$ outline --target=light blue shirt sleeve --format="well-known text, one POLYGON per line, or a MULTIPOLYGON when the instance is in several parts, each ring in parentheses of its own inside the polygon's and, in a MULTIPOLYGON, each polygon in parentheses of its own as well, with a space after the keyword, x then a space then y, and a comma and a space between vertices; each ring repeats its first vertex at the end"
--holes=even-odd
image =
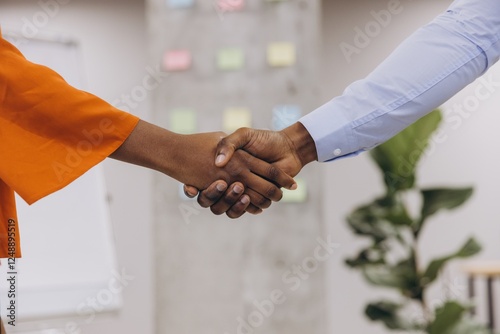
POLYGON ((412 35, 366 78, 350 85, 343 94, 317 109, 300 120, 314 139, 318 154, 318 160, 324 162, 344 157, 353 156, 370 149, 386 141, 420 118, 435 109, 487 71, 500 58, 500 0, 458 0, 444 13, 412 35))

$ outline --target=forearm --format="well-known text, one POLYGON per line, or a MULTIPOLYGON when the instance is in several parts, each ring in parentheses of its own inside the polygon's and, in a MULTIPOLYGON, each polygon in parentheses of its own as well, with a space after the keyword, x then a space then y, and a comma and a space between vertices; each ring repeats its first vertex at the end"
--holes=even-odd
POLYGON ((500 30, 500 3, 495 0, 465 0, 454 3, 450 11, 441 15, 433 22, 416 32, 402 44, 373 72, 367 78, 353 84, 347 88, 343 95, 331 101, 305 117, 301 121, 315 140, 319 161, 327 161, 356 154, 369 149, 387 140, 446 101, 478 77, 497 60, 500 53, 498 34, 500 30))
POLYGON ((155 170, 177 179, 180 177, 177 174, 183 159, 182 154, 181 135, 174 133, 162 128, 141 120, 131 134, 123 143, 110 157, 114 159, 155 170))

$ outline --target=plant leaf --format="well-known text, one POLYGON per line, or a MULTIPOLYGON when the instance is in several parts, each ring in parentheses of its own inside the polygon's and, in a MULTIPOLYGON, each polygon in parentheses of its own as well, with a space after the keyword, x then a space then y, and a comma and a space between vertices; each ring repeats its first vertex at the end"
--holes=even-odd
POLYGON ((400 329, 404 330, 412 328, 410 324, 408 324, 406 320, 398 315, 398 310, 399 312, 403 305, 398 304, 388 301, 383 301, 375 303, 371 303, 366 307, 365 312, 368 318, 374 321, 380 321, 384 323, 387 328, 392 329, 400 329))
POLYGON ((464 313, 468 309, 457 302, 452 301, 448 301, 441 307, 436 309, 436 316, 434 320, 430 325, 428 330, 429 334, 452 334, 454 329, 460 322, 464 313))
POLYGON ((380 243, 390 237, 399 235, 399 226, 411 226, 415 224, 413 220, 409 216, 405 207, 399 200, 390 196, 388 197, 380 198, 369 204, 356 209, 347 219, 350 226, 356 234, 372 237, 376 243, 380 243))
POLYGON ((421 192, 423 196, 423 204, 421 214, 421 221, 424 221, 425 219, 443 209, 447 209, 450 210, 460 206, 468 200, 471 196, 473 192, 473 188, 467 187, 468 188, 448 189, 432 189, 422 190, 421 192))
POLYGON ((384 175, 384 180, 390 194, 397 190, 409 189, 413 187, 415 182, 415 171, 418 163, 421 157, 428 145, 431 135, 438 127, 442 119, 441 113, 438 109, 425 116, 383 144, 370 151, 371 155, 384 175))
POLYGON ((491 334, 491 331, 488 329, 483 325, 474 320, 469 317, 463 317, 460 322, 455 325, 449 332, 449 334, 491 334))
POLYGON ((394 266, 384 265, 372 265, 363 267, 363 274, 367 281, 372 284, 378 286, 391 288, 395 288, 401 291, 406 297, 419 300, 422 298, 422 291, 420 284, 418 273, 416 271, 413 254, 410 258, 400 262, 394 266))
POLYGON ((352 268, 360 267, 370 265, 374 265, 385 264, 385 260, 384 258, 385 252, 378 247, 374 246, 361 251, 356 258, 346 260, 346 264, 352 268))
POLYGON ((432 261, 427 268, 421 280, 421 284, 425 286, 429 284, 434 281, 437 277, 440 271, 446 264, 448 262, 454 259, 461 258, 467 258, 477 254, 481 251, 482 247, 474 238, 470 238, 460 250, 455 253, 448 256, 437 259, 432 261))

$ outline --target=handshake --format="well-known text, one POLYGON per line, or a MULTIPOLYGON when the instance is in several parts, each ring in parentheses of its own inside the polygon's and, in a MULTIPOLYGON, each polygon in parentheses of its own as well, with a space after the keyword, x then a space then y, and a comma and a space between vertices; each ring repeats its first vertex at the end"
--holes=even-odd
POLYGON ((219 215, 225 213, 231 218, 238 218, 246 212, 258 214, 271 205, 272 201, 280 201, 283 195, 281 188, 293 190, 298 186, 293 179, 305 165, 317 159, 315 142, 302 123, 296 123, 285 129, 278 132, 243 128, 228 136, 221 132, 217 132, 186 135, 177 134, 141 120, 125 141, 110 157, 119 160, 159 171, 185 184, 185 194, 193 198, 198 195, 198 203, 204 207, 210 207, 212 212, 219 215))
POLYGON ((270 206, 272 202, 281 200, 283 194, 280 188, 294 190, 298 187, 293 179, 305 165, 317 159, 316 148, 314 142, 309 133, 301 123, 297 123, 279 132, 242 128, 226 137, 224 133, 214 133, 198 134, 185 136, 184 141, 187 145, 184 158, 177 160, 181 163, 175 175, 169 175, 184 183, 184 191, 188 197, 195 198, 198 194, 198 203, 203 207, 210 208, 213 213, 219 215, 225 213, 231 218, 238 218, 246 212, 257 215, 270 206))
POLYGON ((204 207, 210 207, 213 213, 219 215, 225 213, 231 218, 238 218, 246 212, 258 214, 271 205, 272 201, 280 201, 283 195, 281 188, 293 190, 297 188, 294 178, 306 164, 317 159, 315 143, 309 133, 301 123, 297 123, 279 132, 243 128, 228 136, 221 132, 206 133, 189 135, 180 135, 141 120, 127 139, 110 157, 119 160, 157 170, 185 184, 184 192, 191 198, 198 196, 198 203, 204 207))

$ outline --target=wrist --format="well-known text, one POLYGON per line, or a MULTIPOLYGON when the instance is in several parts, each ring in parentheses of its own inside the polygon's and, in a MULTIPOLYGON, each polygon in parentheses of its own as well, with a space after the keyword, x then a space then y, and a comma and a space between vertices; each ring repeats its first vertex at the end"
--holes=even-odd
POLYGON ((314 140, 310 134, 304 126, 299 122, 296 123, 281 131, 291 142, 296 154, 301 161, 302 167, 313 161, 317 161, 317 155, 316 146, 314 140))

